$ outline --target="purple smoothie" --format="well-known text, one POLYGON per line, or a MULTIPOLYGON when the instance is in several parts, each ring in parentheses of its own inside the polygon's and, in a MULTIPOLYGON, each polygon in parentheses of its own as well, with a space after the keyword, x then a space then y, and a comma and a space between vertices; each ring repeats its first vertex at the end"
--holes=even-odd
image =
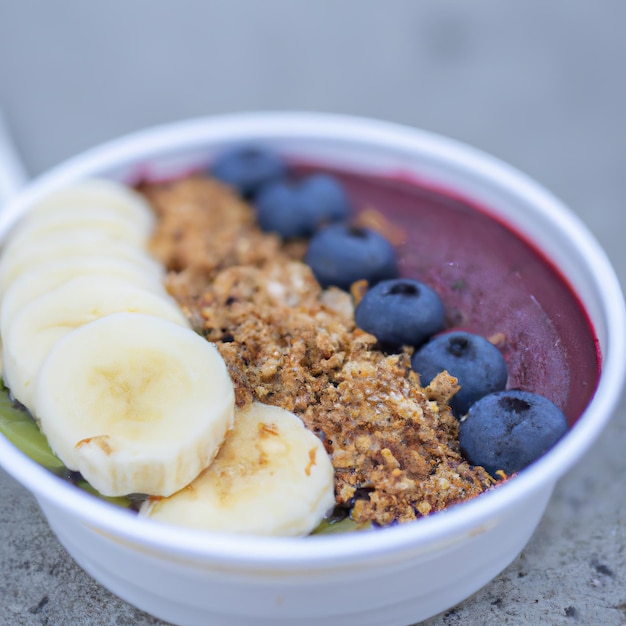
MULTIPOLYGON (((519 388, 542 394, 562 409, 572 425, 593 396, 598 381, 600 361, 597 341, 585 311, 564 277, 535 247, 506 225, 490 216, 486 210, 446 190, 432 188, 403 177, 382 177, 326 169, 344 184, 358 213, 372 208, 405 233, 397 248, 402 276, 419 279, 434 288, 444 301, 447 328, 460 328, 489 338, 499 336, 498 346, 506 358, 509 374, 507 388, 519 388)), ((303 174, 320 168, 299 166, 296 173, 303 174)))

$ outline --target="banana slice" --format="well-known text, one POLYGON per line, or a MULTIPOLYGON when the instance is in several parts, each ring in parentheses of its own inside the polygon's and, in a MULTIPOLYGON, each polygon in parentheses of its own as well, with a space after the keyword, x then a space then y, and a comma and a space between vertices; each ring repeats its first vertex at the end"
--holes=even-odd
POLYGON ((37 245, 44 240, 57 233, 84 229, 89 230, 97 230, 108 235, 113 239, 121 240, 141 248, 147 248, 150 232, 142 229, 139 225, 113 212, 97 208, 86 208, 80 211, 67 209, 48 214, 28 215, 18 223, 11 233, 5 248, 6 252, 29 245, 37 245))
POLYGON ((59 259, 72 258, 80 262, 80 258, 105 255, 128 260, 142 266, 146 272, 150 272, 156 277, 162 278, 164 272, 163 267, 144 250, 122 241, 114 239, 98 230, 88 229, 78 229, 70 232, 59 232, 48 237, 36 245, 29 245, 5 250, 0 260, 0 297, 2 297, 13 281, 23 273, 32 268, 39 267, 59 259))
POLYGON ((8 326, 18 311, 32 300, 55 289, 64 283, 79 276, 90 275, 96 283, 105 275, 123 280, 129 284, 157 294, 167 295, 162 280, 135 263, 126 259, 104 256, 60 259, 45 265, 29 269, 19 276, 7 290, 0 308, 0 336, 6 336, 8 326))
POLYGON ((155 294, 131 285, 123 280, 104 276, 96 280, 90 275, 75 277, 56 289, 33 300, 22 308, 2 336, 3 348, 3 372, 5 380, 13 395, 28 408, 32 410, 34 401, 34 381, 44 361, 57 342, 72 330, 100 318, 119 312, 142 313, 165 319, 177 325, 188 327, 189 323, 175 301, 167 295, 155 294))
POLYGON ((42 368, 36 382, 35 412, 51 447, 68 468, 78 471, 102 494, 112 496, 138 492, 167 496, 187 485, 212 461, 233 421, 234 409, 234 391, 226 366, 215 346, 188 329, 166 320, 140 314, 119 313, 95 321, 69 333, 53 349, 42 368))
POLYGON ((309 534, 334 506, 334 474, 331 462, 320 440, 293 414, 283 409, 254 402, 247 410, 236 410, 234 428, 228 435, 214 462, 189 486, 167 499, 150 499, 141 507, 140 514, 161 522, 214 531, 258 535, 296 536, 309 534))
POLYGON ((112 181, 94 178, 77 182, 70 186, 51 194, 30 209, 29 215, 38 216, 57 212, 61 210, 69 210, 79 212, 87 208, 94 209, 104 209, 138 225, 143 232, 151 232, 156 222, 156 218, 148 203, 142 196, 125 185, 112 181))

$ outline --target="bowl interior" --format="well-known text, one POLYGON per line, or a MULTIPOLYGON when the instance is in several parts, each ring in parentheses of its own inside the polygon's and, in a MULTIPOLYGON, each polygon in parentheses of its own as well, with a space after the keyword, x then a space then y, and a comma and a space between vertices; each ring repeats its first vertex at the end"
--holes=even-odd
POLYGON ((139 133, 79 155, 33 182, 0 215, 0 237, 39 198, 78 179, 98 175, 124 182, 170 179, 206 167, 217 152, 229 145, 250 140, 268 143, 286 156, 360 172, 405 177, 446 188, 480 205, 532 243, 555 265, 572 287, 586 311, 597 338, 603 366, 596 394, 574 427, 554 449, 502 487, 441 514, 376 533, 354 533, 349 536, 317 538, 306 540, 217 537, 208 533, 180 531, 137 518, 80 492, 37 466, 0 436, 0 464, 39 497, 98 529, 133 543, 193 557, 261 564, 332 563, 403 552, 408 548, 424 552, 466 535, 524 497, 555 482, 591 445, 609 418, 618 399, 623 382, 625 357, 624 302, 616 276, 601 248, 580 221, 554 197, 524 175, 497 160, 471 148, 431 134, 376 121, 317 114, 270 113, 237 115, 189 121, 139 133))

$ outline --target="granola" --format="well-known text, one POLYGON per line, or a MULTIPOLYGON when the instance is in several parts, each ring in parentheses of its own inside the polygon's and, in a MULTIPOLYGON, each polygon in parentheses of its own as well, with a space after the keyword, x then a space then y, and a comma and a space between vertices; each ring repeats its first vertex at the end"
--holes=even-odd
POLYGON ((363 289, 356 284, 352 295, 332 287, 322 291, 309 268, 302 262, 307 242, 301 241, 283 243, 277 235, 264 233, 256 225, 253 209, 225 186, 200 174, 172 182, 139 185, 159 218, 150 247, 168 270, 167 286, 197 331, 216 344, 228 366, 235 387, 237 406, 244 407, 255 399, 293 411, 322 440, 336 470, 336 506, 351 509, 350 516, 357 522, 371 521, 380 525, 409 521, 480 494, 495 482, 482 468, 470 466, 459 452, 457 422, 446 403, 458 388, 456 379, 443 372, 424 389, 410 366, 410 350, 389 356, 376 349, 376 339, 354 326, 354 299, 363 289))

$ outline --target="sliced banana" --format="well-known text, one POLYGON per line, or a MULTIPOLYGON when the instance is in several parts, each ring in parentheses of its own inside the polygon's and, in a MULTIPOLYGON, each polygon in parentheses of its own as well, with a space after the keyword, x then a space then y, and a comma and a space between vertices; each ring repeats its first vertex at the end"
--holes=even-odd
POLYGON ((34 381, 44 361, 57 342, 64 336, 74 329, 105 316, 121 312, 146 314, 165 319, 180 326, 189 327, 188 321, 174 300, 166 295, 153 293, 131 285, 121 279, 105 276, 95 280, 90 274, 75 278, 33 300, 21 309, 2 337, 3 347, 3 371, 6 382, 12 393, 23 405, 32 410, 34 402, 34 381))
POLYGON ((95 209, 102 209, 116 214, 140 226, 141 230, 145 232, 151 232, 156 222, 155 215, 146 200, 138 193, 123 184, 103 179, 92 178, 74 183, 70 186, 52 193, 31 208, 29 214, 35 216, 41 216, 63 210, 81 211, 86 208, 95 209))
POLYGON ((36 383, 35 412, 51 447, 68 468, 79 472, 103 495, 113 496, 139 492, 167 496, 187 485, 212 461, 232 424, 234 412, 234 390, 224 362, 216 348, 191 330, 166 320, 139 314, 120 313, 111 315, 76 329, 60 340, 44 363, 36 383))
POLYGON ((140 265, 126 259, 102 255, 101 256, 73 257, 57 260, 50 263, 27 270, 16 279, 6 291, 0 310, 0 336, 6 336, 8 326, 18 311, 32 300, 55 289, 74 278, 87 275, 92 277, 96 284, 104 275, 120 279, 129 284, 154 293, 166 295, 166 291, 161 279, 140 265))
POLYGON ((150 233, 137 224, 113 212, 98 208, 86 208, 80 211, 67 209, 42 215, 28 215, 20 221, 11 234, 5 249, 7 253, 16 248, 20 248, 31 244, 37 245, 52 235, 57 233, 84 229, 89 230, 97 230, 108 235, 113 239, 121 240, 141 248, 146 248, 150 233))
POLYGON ((108 235, 95 229, 78 229, 73 231, 59 232, 51 235, 39 243, 5 250, 0 260, 0 298, 4 295, 11 284, 23 273, 32 268, 39 267, 60 259, 73 258, 80 262, 79 258, 106 255, 112 257, 125 259, 145 268, 146 272, 150 272, 156 277, 162 278, 164 271, 162 266, 143 249, 119 240, 115 240, 108 235))
POLYGON ((243 534, 289 536, 305 535, 311 532, 334 506, 334 476, 332 464, 320 440, 293 414, 283 409, 254 402, 247 410, 236 410, 234 428, 228 435, 214 462, 189 486, 166 499, 150 499, 141 507, 140 514, 161 522, 214 531, 243 534))

